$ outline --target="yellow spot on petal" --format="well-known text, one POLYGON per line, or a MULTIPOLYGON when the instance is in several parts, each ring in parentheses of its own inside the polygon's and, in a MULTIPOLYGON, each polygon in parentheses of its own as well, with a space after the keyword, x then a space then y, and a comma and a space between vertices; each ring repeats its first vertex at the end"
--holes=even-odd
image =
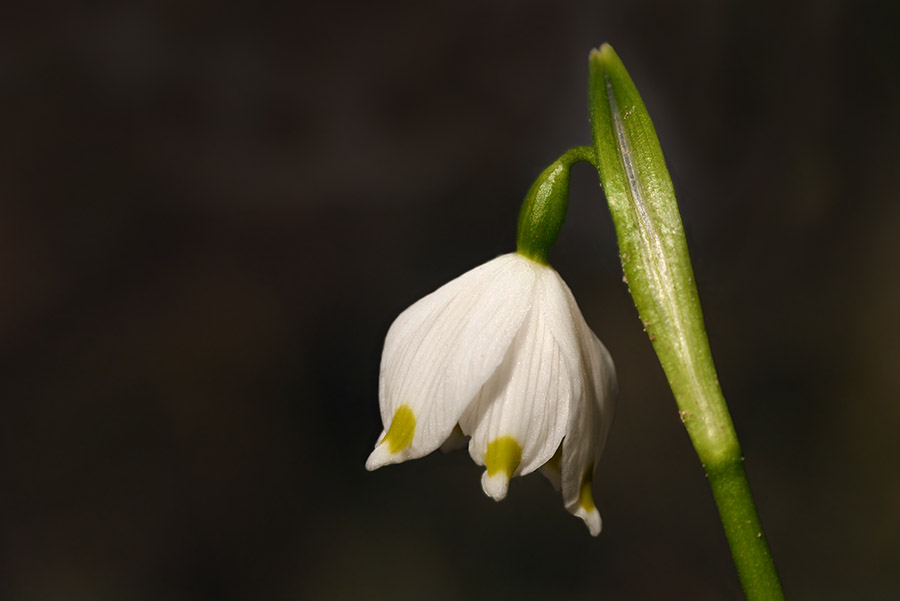
POLYGON ((500 471, 504 471, 508 477, 512 477, 521 462, 522 449, 519 443, 511 436, 504 436, 494 440, 488 444, 484 458, 488 476, 492 476, 500 471))
POLYGON ((582 478, 579 496, 579 504, 585 511, 590 512, 595 509, 592 493, 592 483, 593 465, 591 463, 582 478))
POLYGON ((408 447, 412 442, 414 436, 416 421, 415 415, 409 406, 404 404, 397 409, 394 415, 389 429, 383 441, 388 445, 388 450, 392 453, 396 453, 408 447))

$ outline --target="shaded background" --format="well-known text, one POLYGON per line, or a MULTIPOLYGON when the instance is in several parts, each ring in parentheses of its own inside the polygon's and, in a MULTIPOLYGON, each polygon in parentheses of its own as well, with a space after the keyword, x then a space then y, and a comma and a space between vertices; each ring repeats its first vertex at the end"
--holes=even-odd
POLYGON ((362 467, 379 431, 377 381, 381 342, 394 316, 422 295, 479 263, 512 249, 518 204, 537 173, 568 146, 588 143, 587 51, 609 40, 628 66, 654 119, 679 196, 717 365, 745 451, 748 472, 787 593, 793 599, 886 598, 896 593, 900 555, 900 322, 895 311, 900 288, 900 205, 896 185, 900 58, 895 42, 900 20, 895 2, 647 2, 346 3, 238 8, 203 2, 137 3, 105 7, 7 8, 0 33, 0 597, 7 599, 737 599, 741 596, 706 482, 677 416, 673 400, 622 282, 612 226, 592 169, 576 167, 567 223, 552 258, 618 365, 621 392, 618 414, 595 488, 606 530, 594 540, 539 475, 514 480, 508 499, 496 505, 479 490, 480 471, 462 451, 368 473, 362 467))

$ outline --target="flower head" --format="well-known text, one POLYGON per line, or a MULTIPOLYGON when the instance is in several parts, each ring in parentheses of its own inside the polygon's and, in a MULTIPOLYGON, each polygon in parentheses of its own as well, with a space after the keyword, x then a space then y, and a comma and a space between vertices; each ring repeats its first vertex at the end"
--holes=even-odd
POLYGON ((498 501, 506 496, 509 478, 540 469, 562 493, 566 509, 583 519, 593 535, 600 533, 601 520, 592 498, 591 479, 610 426, 617 387, 614 366, 606 349, 586 324, 572 294, 558 273, 551 267, 516 253, 501 256, 460 276, 412 305, 395 320, 387 335, 382 358, 379 395, 384 429, 367 461, 368 470, 426 455, 445 444, 454 433, 471 437, 467 446, 474 461, 486 468, 481 480, 485 493, 498 501))

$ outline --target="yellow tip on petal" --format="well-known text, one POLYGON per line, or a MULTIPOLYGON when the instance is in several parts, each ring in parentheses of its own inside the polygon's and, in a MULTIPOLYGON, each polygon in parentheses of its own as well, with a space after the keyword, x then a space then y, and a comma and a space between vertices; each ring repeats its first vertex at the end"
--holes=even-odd
POLYGON ((592 536, 598 536, 602 528, 602 521, 599 513, 594 503, 592 492, 592 486, 593 464, 590 464, 582 478, 579 496, 578 506, 573 513, 584 521, 592 536))
POLYGON ((381 444, 387 444, 389 452, 394 454, 410 446, 414 436, 416 421, 415 415, 410 407, 404 404, 397 409, 394 415, 390 426, 381 444))
POLYGON ((502 500, 507 494, 509 480, 515 473, 521 461, 522 447, 512 436, 504 436, 496 439, 488 444, 484 457, 486 470, 482 475, 482 485, 484 492, 495 500, 502 500))
POLYGON ((488 471, 488 476, 492 476, 501 471, 506 472, 506 477, 511 478, 516 472, 522 459, 522 447, 516 439, 511 436, 502 436, 488 443, 487 451, 484 455, 484 465, 488 471))
POLYGON ((582 478, 579 496, 579 506, 587 512, 590 512, 595 509, 592 493, 592 485, 593 463, 587 469, 582 478))
POLYGON ((494 440, 488 444, 486 452, 484 456, 484 460, 488 476, 494 476, 497 472, 501 471, 505 472, 507 478, 512 477, 517 469, 521 461, 522 449, 520 444, 512 436, 504 436, 494 440))

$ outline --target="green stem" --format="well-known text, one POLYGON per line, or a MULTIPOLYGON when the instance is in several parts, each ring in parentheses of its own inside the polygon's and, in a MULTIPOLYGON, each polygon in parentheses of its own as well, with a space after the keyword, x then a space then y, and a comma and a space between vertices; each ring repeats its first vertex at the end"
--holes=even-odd
POLYGON ((517 229, 517 252, 541 264, 548 264, 548 252, 555 242, 567 212, 570 170, 573 164, 584 161, 596 165, 594 148, 590 146, 578 146, 568 150, 546 168, 542 172, 528 190, 520 211, 517 229))
POLYGON ((783 600, 784 596, 775 566, 756 509, 745 473, 742 457, 734 457, 718 464, 705 466, 707 474, 742 587, 748 600, 783 600))
POLYGON ((638 312, 670 384, 684 424, 700 460, 706 470, 744 592, 749 600, 783 600, 780 582, 755 507, 746 478, 740 446, 715 371, 680 216, 670 178, 652 122, 629 75, 611 47, 606 45, 590 55, 590 106, 597 167, 617 233, 623 269, 638 312))

